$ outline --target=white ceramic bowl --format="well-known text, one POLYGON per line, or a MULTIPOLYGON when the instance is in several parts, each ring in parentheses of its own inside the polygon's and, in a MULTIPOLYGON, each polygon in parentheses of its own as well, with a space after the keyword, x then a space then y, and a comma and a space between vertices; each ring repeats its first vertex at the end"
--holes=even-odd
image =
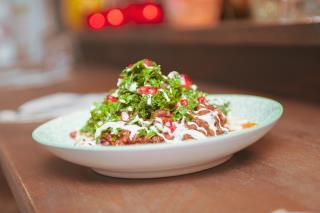
POLYGON ((283 111, 281 104, 273 100, 261 97, 244 95, 209 95, 209 99, 221 98, 230 102, 230 115, 244 118, 249 121, 257 123, 256 126, 246 129, 233 132, 223 135, 197 140, 166 144, 151 144, 120 146, 74 146, 74 140, 70 139, 69 133, 82 127, 89 116, 89 112, 76 112, 70 115, 58 118, 50 121, 37 128, 33 133, 33 139, 45 147, 55 155, 65 160, 81 165, 89 167, 101 174, 115 177, 132 178, 149 178, 173 176, 195 172, 210 168, 222 163, 231 158, 233 154, 254 143, 267 133, 281 116, 283 111))

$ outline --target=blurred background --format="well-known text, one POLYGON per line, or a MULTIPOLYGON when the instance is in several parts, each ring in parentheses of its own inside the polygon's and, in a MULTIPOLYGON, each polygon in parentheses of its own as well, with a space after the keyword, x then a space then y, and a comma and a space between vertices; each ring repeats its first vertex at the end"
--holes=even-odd
POLYGON ((212 83, 221 83, 235 87, 254 89, 319 102, 320 96, 315 96, 314 91, 320 91, 319 80, 320 58, 320 0, 163 0, 159 1, 143 0, 50 0, 46 1, 36 0, 0 0, 0 87, 20 88, 47 86, 67 79, 71 70, 76 71, 81 66, 102 67, 107 66, 119 71, 126 65, 142 58, 150 58, 160 63, 165 71, 178 70, 187 73, 193 78, 212 83))

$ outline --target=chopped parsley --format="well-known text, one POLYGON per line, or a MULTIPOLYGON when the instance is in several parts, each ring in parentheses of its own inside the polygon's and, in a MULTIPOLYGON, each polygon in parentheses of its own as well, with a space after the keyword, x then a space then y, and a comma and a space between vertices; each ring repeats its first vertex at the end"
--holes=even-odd
MULTIPOLYGON (((174 71, 167 76, 161 74, 161 67, 154 62, 147 59, 138 61, 134 64, 127 67, 121 72, 116 89, 113 89, 103 102, 94 104, 94 107, 91 111, 91 117, 80 131, 89 133, 93 135, 95 132, 103 123, 123 120, 122 113, 126 112, 130 118, 127 122, 131 122, 137 117, 145 121, 152 120, 154 112, 161 110, 166 110, 172 115, 171 119, 174 121, 179 121, 184 118, 191 121, 192 117, 189 112, 194 111, 199 104, 199 97, 206 97, 206 93, 197 90, 196 86, 192 84, 190 79, 186 76, 174 71)), ((137 136, 141 137, 144 136, 150 138, 156 134, 155 131, 142 129, 137 136)), ((229 106, 226 102, 225 104, 217 107, 226 114, 229 106)), ((139 122, 134 122, 138 124, 139 122)))

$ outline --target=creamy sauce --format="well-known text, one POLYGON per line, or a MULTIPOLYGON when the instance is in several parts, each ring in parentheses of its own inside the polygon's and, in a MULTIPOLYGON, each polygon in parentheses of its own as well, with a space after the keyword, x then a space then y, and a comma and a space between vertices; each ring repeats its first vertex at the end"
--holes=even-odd
POLYGON ((208 113, 203 115, 197 116, 196 117, 208 123, 210 129, 213 130, 214 134, 214 135, 218 135, 216 133, 217 129, 215 125, 214 124, 216 120, 218 113, 215 111, 211 111, 208 113))
POLYGON ((112 93, 112 96, 117 97, 119 96, 119 90, 118 89, 113 92, 115 93, 112 93))
POLYGON ((117 86, 119 86, 121 84, 122 80, 120 77, 117 82, 117 86))
POLYGON ((243 128, 242 124, 249 122, 245 119, 244 119, 234 116, 228 116, 227 118, 227 122, 226 127, 232 131, 242 130, 243 128))
POLYGON ((195 125, 197 129, 202 131, 206 133, 207 135, 207 130, 204 128, 199 126, 197 123, 193 122, 187 122, 188 125, 195 125))
POLYGON ((135 92, 137 88, 137 83, 136 82, 132 82, 134 83, 130 84, 128 90, 132 92, 135 92))
POLYGON ((170 101, 170 99, 167 94, 163 89, 159 89, 159 91, 163 93, 163 95, 166 100, 166 101, 170 101))
POLYGON ((111 127, 114 131, 117 128, 130 131, 130 139, 131 141, 134 137, 134 136, 138 134, 139 130, 143 129, 147 129, 145 127, 141 127, 137 125, 128 125, 124 122, 122 121, 119 121, 115 122, 108 122, 104 124, 100 127, 96 129, 95 137, 96 139, 99 138, 102 132, 103 131, 111 127))
POLYGON ((147 96, 147 105, 151 105, 152 103, 152 101, 151 97, 152 97, 149 93, 147 96))
MULTIPOLYGON (((172 122, 172 124, 176 129, 172 132, 170 128, 163 124, 162 118, 156 117, 153 123, 151 126, 151 121, 147 120, 144 120, 137 115, 134 119, 128 123, 121 121, 103 123, 102 121, 98 122, 99 127, 96 130, 94 138, 97 141, 100 137, 102 132, 107 129, 111 127, 112 129, 112 134, 116 134, 116 129, 119 128, 125 130, 130 131, 130 141, 138 134, 140 130, 145 129, 148 133, 153 130, 157 135, 163 138, 166 142, 170 143, 181 142, 186 134, 190 135, 194 139, 201 139, 206 138, 208 133, 206 129, 200 126, 195 122, 191 121, 187 122, 183 119, 179 122, 172 122), (189 129, 186 125, 194 125, 197 129, 189 129), (164 134, 168 134, 172 139, 167 139, 164 134)), ((210 111, 206 114, 202 115, 196 115, 193 117, 200 119, 208 124, 209 128, 214 132, 214 135, 217 135, 217 127, 215 126, 215 122, 217 124, 219 129, 223 130, 225 132, 235 131, 239 130, 244 129, 243 124, 248 122, 247 120, 232 116, 227 116, 227 124, 224 126, 222 126, 217 111, 212 111, 205 108, 202 108, 194 112, 197 113, 204 111, 210 111)), ((75 145, 91 146, 96 145, 96 142, 88 137, 79 135, 76 139, 75 145)))

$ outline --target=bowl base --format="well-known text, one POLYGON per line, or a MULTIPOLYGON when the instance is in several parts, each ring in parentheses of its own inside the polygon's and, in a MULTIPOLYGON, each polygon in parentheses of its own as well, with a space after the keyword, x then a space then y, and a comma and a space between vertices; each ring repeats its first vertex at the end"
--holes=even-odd
POLYGON ((115 171, 99 169, 93 168, 94 171, 102 175, 121 178, 153 178, 166 177, 175 176, 192 173, 197 172, 211 168, 223 163, 228 160, 233 156, 229 155, 222 158, 211 161, 208 163, 201 164, 193 166, 179 168, 166 170, 155 171, 139 172, 141 171, 135 172, 127 172, 115 171))

